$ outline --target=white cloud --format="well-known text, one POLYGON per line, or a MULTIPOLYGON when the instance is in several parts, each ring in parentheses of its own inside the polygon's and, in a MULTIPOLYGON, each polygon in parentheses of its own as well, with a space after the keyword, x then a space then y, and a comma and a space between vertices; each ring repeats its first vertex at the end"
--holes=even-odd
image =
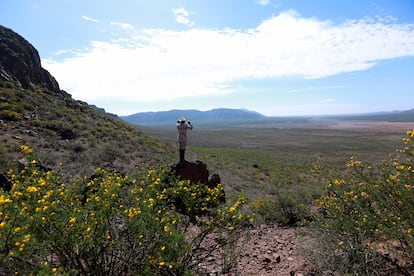
POLYGON ((256 0, 257 4, 264 6, 270 5, 270 0, 257 0, 257 2, 256 0))
POLYGON ((186 9, 182 8, 176 8, 172 10, 172 11, 175 17, 177 22, 181 24, 191 26, 195 24, 189 19, 190 14, 186 9))
POLYGON ((133 30, 135 29, 134 26, 128 23, 120 22, 112 22, 114 21, 110 22, 110 25, 112 25, 120 28, 124 30, 133 30))
MULTIPOLYGON (((175 31, 159 29, 134 30, 129 37, 108 42, 93 41, 88 50, 61 61, 44 60, 43 64, 58 80, 62 88, 72 94, 75 98, 92 102, 97 99, 149 102, 201 95, 210 95, 234 92, 236 88, 230 85, 238 80, 257 80, 290 76, 297 76, 307 78, 320 78, 353 71, 366 70, 382 60, 414 55, 414 25, 387 24, 381 21, 367 20, 348 21, 338 25, 328 21, 300 17, 297 13, 289 11, 263 21, 259 26, 247 30, 225 29, 221 30, 199 29, 195 28, 183 31, 175 31)), ((175 12, 186 16, 185 9, 175 12)), ((125 25, 131 34, 132 25, 125 25)))
POLYGON ((94 18, 83 15, 82 17, 81 15, 81 18, 87 21, 95 22, 96 23, 100 21, 94 18))

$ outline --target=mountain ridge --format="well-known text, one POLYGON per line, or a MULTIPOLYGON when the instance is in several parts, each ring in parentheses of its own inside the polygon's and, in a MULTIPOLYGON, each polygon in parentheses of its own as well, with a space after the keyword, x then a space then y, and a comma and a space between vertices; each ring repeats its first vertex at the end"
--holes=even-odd
POLYGON ((161 111, 141 112, 130 115, 124 116, 120 116, 121 119, 129 123, 140 125, 140 124, 144 125, 157 124, 170 123, 176 121, 178 118, 183 117, 187 118, 187 120, 205 121, 220 120, 234 120, 253 119, 257 119, 266 118, 266 116, 254 111, 243 109, 220 108, 217 108, 205 111, 202 111, 194 109, 173 109, 166 111, 161 111))

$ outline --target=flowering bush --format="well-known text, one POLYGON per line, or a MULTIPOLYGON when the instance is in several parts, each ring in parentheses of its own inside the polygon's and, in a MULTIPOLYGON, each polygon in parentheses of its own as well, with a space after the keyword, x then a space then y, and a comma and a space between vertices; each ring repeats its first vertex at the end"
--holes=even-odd
POLYGON ((408 136, 404 140, 405 148, 397 151, 398 155, 389 159, 376 166, 367 164, 352 157, 346 165, 348 170, 344 177, 334 180, 327 186, 325 195, 317 201, 323 213, 318 222, 319 226, 317 235, 320 241, 324 257, 318 256, 318 263, 326 268, 347 273, 367 274, 376 273, 384 268, 385 264, 397 267, 402 272, 408 264, 403 261, 413 262, 414 258, 414 159, 414 131, 407 131, 408 136))
POLYGON ((130 274, 149 275, 155 274, 172 275, 186 275, 202 260, 201 256, 202 242, 211 234, 227 237, 227 242, 218 240, 213 248, 223 248, 237 241, 238 231, 249 218, 240 212, 245 201, 242 197, 226 206, 218 205, 222 194, 222 186, 212 189, 200 184, 192 184, 172 178, 168 171, 160 169, 140 172, 130 176, 98 168, 93 176, 63 184, 60 178, 52 172, 41 171, 31 149, 22 145, 21 151, 29 161, 27 167, 19 173, 9 170, 8 175, 12 182, 12 189, 8 192, 0 191, 0 275, 22 274, 61 275, 126 275, 130 274), (207 216, 196 220, 202 230, 197 236, 189 237, 187 231, 189 224, 189 218, 175 211, 174 199, 178 196, 185 200, 187 211, 195 216, 201 212, 209 211, 207 216))

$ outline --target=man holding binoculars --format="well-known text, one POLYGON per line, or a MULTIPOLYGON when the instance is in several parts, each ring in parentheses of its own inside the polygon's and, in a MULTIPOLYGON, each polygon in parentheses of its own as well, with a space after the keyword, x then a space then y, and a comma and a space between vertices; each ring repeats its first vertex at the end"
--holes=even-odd
POLYGON ((187 125, 186 122, 186 118, 182 117, 177 120, 177 124, 176 124, 178 132, 177 142, 179 145, 179 162, 180 164, 184 164, 186 162, 184 157, 185 155, 185 151, 187 143, 187 130, 191 130, 193 127, 190 121, 189 120, 187 125))

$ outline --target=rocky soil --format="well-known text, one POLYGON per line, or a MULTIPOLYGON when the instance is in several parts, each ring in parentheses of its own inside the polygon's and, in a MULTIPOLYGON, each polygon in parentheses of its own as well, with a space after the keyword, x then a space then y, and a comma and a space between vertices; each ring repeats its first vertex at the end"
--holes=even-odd
POLYGON ((250 231, 251 238, 241 250, 240 255, 240 259, 238 263, 238 271, 240 275, 308 275, 311 269, 311 265, 304 260, 304 258, 298 255, 296 244, 296 228, 281 228, 274 225, 263 225, 250 231))
POLYGON ((272 275, 281 276, 285 275, 298 276, 313 275, 312 270, 312 265, 299 255, 296 243, 297 229, 280 227, 272 224, 257 226, 246 230, 247 240, 238 245, 236 251, 239 256, 237 267, 228 272, 224 273, 220 267, 220 258, 219 253, 206 257, 204 261, 198 267, 207 273, 202 273, 199 275, 253 275, 261 276, 272 275))
MULTIPOLYGON (((302 276, 321 275, 316 272, 315 266, 301 256, 300 250, 304 250, 302 246, 300 248, 297 244, 303 243, 305 239, 298 239, 300 228, 284 227, 279 227, 273 224, 266 224, 245 229, 243 235, 248 237, 247 241, 241 242, 237 245, 236 251, 238 258, 237 265, 229 271, 223 271, 224 266, 221 256, 221 252, 215 251, 211 254, 206 256, 198 266, 199 272, 194 275, 207 276, 276 276, 302 276)), ((414 275, 414 267, 412 260, 408 259, 402 255, 392 255, 398 251, 393 250, 387 253, 387 248, 385 245, 382 254, 389 257, 389 261, 385 261, 375 275, 382 275, 403 276, 414 275), (401 266, 399 267, 394 265, 397 263, 401 266)), ((323 275, 341 275, 333 272, 326 271, 323 275)))

